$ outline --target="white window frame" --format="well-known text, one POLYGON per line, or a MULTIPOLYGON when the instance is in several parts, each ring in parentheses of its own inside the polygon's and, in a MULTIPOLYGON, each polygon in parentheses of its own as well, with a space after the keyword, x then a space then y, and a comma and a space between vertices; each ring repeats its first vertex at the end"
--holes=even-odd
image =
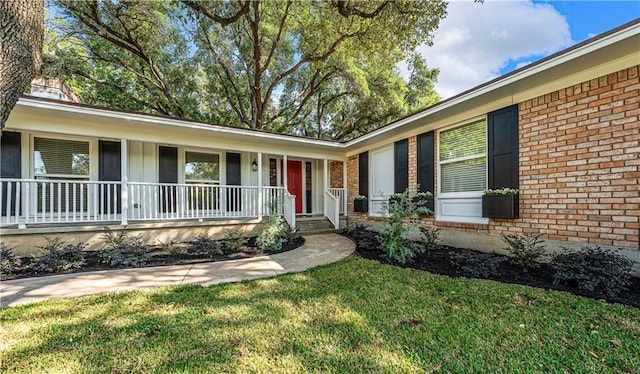
POLYGON ((487 185, 488 171, 488 150, 486 147, 484 154, 478 154, 450 159, 443 161, 440 160, 440 151, 441 133, 460 127, 473 124, 481 121, 485 121, 485 137, 487 137, 488 125, 488 117, 485 115, 468 119, 437 130, 436 134, 437 138, 435 144, 436 151, 437 177, 436 220, 446 222, 489 224, 489 219, 485 218, 480 215, 464 216, 443 215, 443 206, 448 203, 464 204, 478 206, 481 208, 483 191, 457 192, 452 192, 442 193, 442 173, 441 166, 446 164, 485 157, 487 161, 485 167, 485 186, 487 185))
MULTIPOLYGON (((389 196, 394 193, 393 191, 387 194, 381 194, 375 190, 374 181, 375 181, 376 173, 374 162, 374 154, 391 151, 392 158, 394 155, 394 143, 392 143, 369 151, 369 181, 368 202, 369 206, 368 213, 370 217, 385 217, 389 215, 382 210, 382 204, 388 203, 389 196)), ((395 170, 393 168, 391 178, 395 178, 395 170)), ((378 173, 389 173, 388 169, 385 171, 379 170, 378 173)))
POLYGON ((187 148, 183 148, 181 153, 182 158, 179 157, 179 168, 180 178, 184 184, 205 184, 222 185, 223 177, 223 160, 222 153, 216 150, 208 150, 187 148), (218 155, 219 171, 219 176, 218 180, 186 180, 186 153, 196 153, 212 155, 218 155))
POLYGON ((32 179, 45 178, 50 178, 74 180, 94 181, 98 179, 97 173, 98 169, 97 163, 98 163, 97 145, 98 139, 96 138, 79 137, 75 136, 44 133, 38 133, 36 132, 29 135, 29 170, 30 168, 29 174, 32 179), (37 173, 35 170, 35 138, 39 138, 55 140, 72 141, 88 143, 89 147, 89 173, 85 175, 71 174, 37 173))

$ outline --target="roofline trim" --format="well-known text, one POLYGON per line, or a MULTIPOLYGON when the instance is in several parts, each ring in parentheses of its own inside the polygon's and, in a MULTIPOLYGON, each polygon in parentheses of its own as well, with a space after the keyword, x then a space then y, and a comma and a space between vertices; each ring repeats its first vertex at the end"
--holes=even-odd
POLYGON ((160 124, 184 128, 188 128, 244 136, 256 137, 266 139, 284 141, 305 144, 326 146, 337 149, 343 149, 347 146, 343 143, 328 140, 318 139, 318 140, 291 135, 277 134, 267 132, 236 128, 172 118, 161 117, 143 113, 125 112, 104 108, 91 107, 83 105, 76 105, 50 100, 43 100, 24 96, 19 99, 18 104, 23 106, 30 107, 64 111, 74 113, 112 118, 121 119, 127 121, 135 121, 160 124))
POLYGON ((477 86, 423 110, 391 123, 383 127, 346 142, 347 149, 365 141, 382 135, 412 122, 480 96, 546 70, 633 36, 640 34, 640 18, 608 32, 568 48, 522 68, 477 86))

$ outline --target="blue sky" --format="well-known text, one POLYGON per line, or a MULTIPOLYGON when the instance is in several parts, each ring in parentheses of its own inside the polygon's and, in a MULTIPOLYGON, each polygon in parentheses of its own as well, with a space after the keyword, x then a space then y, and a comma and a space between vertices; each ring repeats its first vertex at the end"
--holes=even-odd
POLYGON ((440 68, 440 75, 436 88, 443 98, 449 97, 551 54, 640 17, 640 1, 560 1, 526 0, 511 1, 485 0, 483 4, 469 1, 452 1, 448 8, 448 15, 441 23, 439 28, 436 32, 433 47, 422 46, 418 49, 426 58, 429 66, 440 68))

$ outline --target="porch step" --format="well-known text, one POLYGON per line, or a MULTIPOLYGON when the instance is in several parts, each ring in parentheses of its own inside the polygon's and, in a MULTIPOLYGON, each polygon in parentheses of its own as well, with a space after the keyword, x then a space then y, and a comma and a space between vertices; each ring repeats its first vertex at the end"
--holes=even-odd
MULTIPOLYGON (((326 217, 322 216, 315 217, 296 217, 296 224, 298 231, 303 234, 336 233, 334 232, 340 231, 335 229, 333 225, 326 217)), ((341 217, 341 224, 344 219, 345 218, 341 217)))

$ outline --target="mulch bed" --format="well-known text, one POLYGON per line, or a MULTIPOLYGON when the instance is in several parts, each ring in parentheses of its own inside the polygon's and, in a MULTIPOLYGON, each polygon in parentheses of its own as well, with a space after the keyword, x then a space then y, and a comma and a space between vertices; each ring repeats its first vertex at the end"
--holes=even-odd
MULTIPOLYGON (((271 255, 288 251, 295 249, 303 245, 305 241, 303 237, 298 237, 285 243, 281 250, 265 253, 260 250, 256 243, 256 237, 249 237, 243 250, 235 253, 229 253, 212 257, 182 253, 172 255, 165 252, 159 247, 150 247, 150 260, 143 267, 166 266, 175 265, 205 263, 249 258, 267 254, 271 255)), ((102 263, 96 252, 92 251, 86 251, 84 258, 85 264, 80 268, 57 273, 52 273, 34 272, 30 265, 34 263, 35 258, 29 257, 21 257, 22 266, 16 273, 9 275, 2 275, 2 281, 7 280, 47 276, 54 275, 119 269, 132 268, 136 267, 122 266, 112 267, 108 264, 102 263)))
POLYGON ((525 272, 507 256, 480 252, 471 250, 445 246, 422 254, 418 254, 412 262, 402 265, 387 260, 380 249, 375 245, 376 241, 373 237, 366 238, 367 235, 372 236, 377 235, 372 232, 365 234, 359 231, 358 235, 356 251, 359 256, 391 265, 427 271, 432 273, 454 277, 463 277, 494 280, 505 283, 518 284, 547 289, 563 291, 582 296, 611 302, 640 307, 640 277, 633 277, 630 286, 615 297, 581 289, 574 284, 554 284, 553 279, 554 270, 547 264, 541 264, 540 268, 529 270, 525 272))

